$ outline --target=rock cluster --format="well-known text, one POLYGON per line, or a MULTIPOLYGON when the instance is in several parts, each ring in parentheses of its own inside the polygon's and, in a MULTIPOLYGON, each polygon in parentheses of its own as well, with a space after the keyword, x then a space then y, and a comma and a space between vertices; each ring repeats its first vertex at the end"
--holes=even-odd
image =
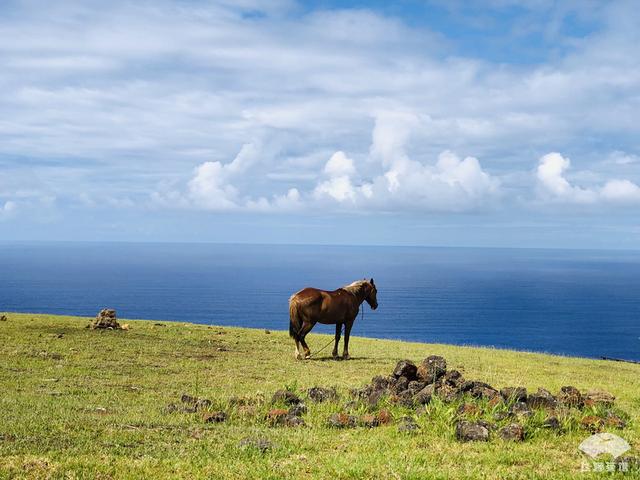
MULTIPOLYGON (((503 440, 522 441, 526 438, 525 427, 521 424, 537 410, 547 411, 546 419, 537 427, 561 431, 561 423, 557 416, 573 409, 579 412, 586 407, 612 407, 616 399, 610 393, 599 391, 582 393, 574 386, 564 386, 556 396, 542 387, 530 393, 523 387, 506 387, 499 390, 484 382, 465 379, 458 370, 448 370, 446 360, 440 356, 429 356, 417 365, 408 359, 399 361, 389 376, 375 376, 369 385, 351 391, 352 395, 374 409, 384 397, 392 403, 406 408, 417 408, 419 413, 436 398, 443 403, 461 402, 457 410, 458 416, 455 426, 455 437, 461 441, 488 441, 493 431, 503 440), (480 420, 470 420, 480 416, 484 411, 493 412, 493 420, 504 425, 500 429, 496 424, 480 420)), ((604 427, 625 428, 625 421, 610 410, 600 416, 587 414, 580 422, 583 428, 592 432, 600 431, 604 427)))
POLYGON ((97 315, 95 320, 90 325, 92 329, 119 329, 121 328, 117 320, 116 315, 116 311, 113 309, 102 309, 97 315))

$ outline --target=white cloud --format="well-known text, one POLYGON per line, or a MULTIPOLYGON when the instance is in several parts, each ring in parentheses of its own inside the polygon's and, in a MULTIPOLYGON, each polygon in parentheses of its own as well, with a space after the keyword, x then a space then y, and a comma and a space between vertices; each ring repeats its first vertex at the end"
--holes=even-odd
POLYGON ((4 204, 0 204, 0 220, 4 220, 9 218, 14 215, 15 212, 17 208, 17 206, 16 202, 12 201, 8 200, 10 201, 5 201, 4 204))
POLYGON ((616 179, 608 180, 602 187, 581 187, 573 184, 564 176, 571 166, 570 159, 563 157, 560 153, 552 152, 541 157, 536 172, 541 198, 546 201, 581 204, 593 204, 599 202, 622 203, 640 203, 640 186, 626 179, 616 179))

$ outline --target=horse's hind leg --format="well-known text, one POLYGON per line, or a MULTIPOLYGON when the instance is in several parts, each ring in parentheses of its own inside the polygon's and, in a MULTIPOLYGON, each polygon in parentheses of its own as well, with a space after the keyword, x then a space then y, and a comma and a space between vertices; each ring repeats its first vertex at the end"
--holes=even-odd
POLYGON ((304 358, 307 359, 311 357, 311 353, 309 348, 305 340, 306 335, 310 332, 314 325, 313 323, 304 322, 299 334, 300 342, 303 348, 305 353, 304 358))
POLYGON ((298 360, 302 360, 303 358, 300 352, 300 342, 296 339, 295 338, 295 343, 296 347, 295 348, 294 357, 298 360))

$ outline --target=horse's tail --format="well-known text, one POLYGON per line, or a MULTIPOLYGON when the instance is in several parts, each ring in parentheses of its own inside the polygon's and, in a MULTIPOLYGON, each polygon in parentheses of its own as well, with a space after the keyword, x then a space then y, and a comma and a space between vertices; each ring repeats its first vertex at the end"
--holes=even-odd
POLYGON ((299 335, 302 325, 299 312, 299 303, 294 294, 289 300, 289 304, 290 322, 289 331, 290 337, 297 341, 300 341, 299 335))

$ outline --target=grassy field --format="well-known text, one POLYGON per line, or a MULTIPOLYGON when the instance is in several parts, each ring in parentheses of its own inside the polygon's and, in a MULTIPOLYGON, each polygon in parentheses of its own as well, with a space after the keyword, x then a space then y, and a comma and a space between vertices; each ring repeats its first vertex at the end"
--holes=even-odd
MULTIPOLYGON (((286 333, 166 322, 120 320, 130 325, 129 331, 96 331, 84 328, 90 322, 87 318, 6 313, 8 320, 0 323, 0 478, 327 478, 590 478, 598 473, 581 473, 582 457, 576 447, 590 434, 576 427, 561 437, 550 432, 536 433, 522 443, 510 443, 494 437, 489 443, 458 443, 451 423, 456 407, 443 405, 421 416, 399 407, 389 407, 396 418, 413 413, 421 429, 415 436, 399 432, 396 425, 338 430, 325 427, 326 416, 345 408, 349 388, 363 386, 375 375, 388 375, 399 359, 419 360, 431 354, 441 355, 467 378, 485 381, 496 387, 524 386, 532 390, 542 386, 556 393, 562 385, 573 385, 582 390, 605 389, 617 397, 616 405, 631 416, 626 430, 612 430, 632 444, 632 455, 640 455, 640 365, 490 349, 355 338, 351 340, 352 361, 333 362, 323 352, 318 358, 302 362, 293 359, 293 344, 286 333), (269 427, 263 418, 273 391, 286 387, 302 395, 311 386, 336 386, 341 397, 337 403, 307 404, 306 428, 269 427), (183 392, 213 400, 212 408, 227 410, 228 421, 217 424, 204 423, 199 413, 166 412, 168 403, 179 403, 183 392), (269 439, 275 446, 264 454, 256 449, 239 447, 239 441, 248 437, 269 439), (228 402, 230 396, 246 397, 249 406, 231 407, 228 402)), ((311 334, 309 343, 313 351, 326 343, 329 337, 311 334)), ((619 478, 638 478, 638 473, 614 474, 619 478)))

